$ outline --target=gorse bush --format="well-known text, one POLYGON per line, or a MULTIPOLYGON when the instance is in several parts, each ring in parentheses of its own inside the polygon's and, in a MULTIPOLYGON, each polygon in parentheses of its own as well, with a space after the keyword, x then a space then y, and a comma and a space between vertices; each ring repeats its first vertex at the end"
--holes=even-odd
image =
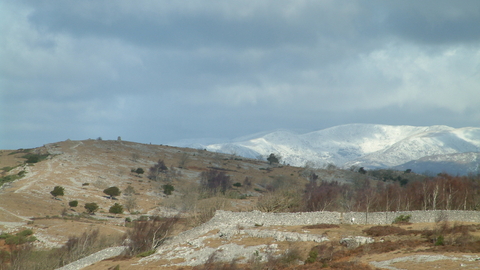
POLYGON ((441 246, 445 245, 444 241, 444 237, 445 236, 442 235, 438 236, 436 240, 434 245, 437 246, 441 246))
POLYGON ((121 193, 120 189, 118 187, 115 186, 111 187, 110 187, 102 191, 111 198, 115 198, 115 197, 120 195, 121 193))
POLYGON ((411 215, 401 215, 397 217, 396 217, 394 221, 392 222, 395 224, 406 224, 410 223, 411 215))
POLYGON ((7 233, 3 233, 0 235, 0 239, 4 239, 6 245, 13 246, 20 245, 29 242, 33 242, 37 240, 33 235, 33 231, 29 229, 18 232, 17 234, 13 235, 7 233))
POLYGON ((163 193, 167 195, 171 195, 174 190, 175 190, 173 185, 169 184, 164 185, 162 186, 163 190, 163 193))
POLYGON ((84 207, 86 209, 87 213, 92 214, 94 214, 99 208, 97 204, 95 203, 86 203, 84 207))
POLYGON ((123 206, 117 203, 114 204, 114 205, 110 207, 109 212, 109 213, 118 214, 122 214, 123 212, 123 206))
POLYGON ((64 188, 60 186, 55 186, 53 190, 49 193, 54 197, 63 196, 64 194, 64 188))
POLYGON ((77 207, 78 205, 78 201, 74 200, 75 201, 70 201, 69 204, 70 207, 77 207))
POLYGON ((27 163, 31 164, 40 162, 41 161, 46 159, 49 155, 47 154, 43 155, 31 153, 29 153, 21 157, 27 159, 26 162, 27 163))
POLYGON ((11 182, 12 182, 25 176, 26 175, 26 171, 23 170, 16 174, 0 177, 0 186, 6 183, 11 182))

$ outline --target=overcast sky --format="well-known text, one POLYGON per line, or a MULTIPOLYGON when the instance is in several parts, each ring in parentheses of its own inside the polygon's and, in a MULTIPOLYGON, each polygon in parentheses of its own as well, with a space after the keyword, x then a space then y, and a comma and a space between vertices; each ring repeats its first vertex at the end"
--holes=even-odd
POLYGON ((105 1, 98 0, 82 1, 0 0, 0 149, 30 148, 68 139, 77 140, 92 138, 117 139, 146 143, 169 144, 183 139, 214 138, 226 140, 268 130, 287 129, 303 133, 349 123, 369 123, 399 125, 446 125, 454 127, 480 126, 480 1, 404 0, 393 1, 373 0, 355 1, 321 0, 303 1, 261 0, 135 1, 128 0, 105 1))

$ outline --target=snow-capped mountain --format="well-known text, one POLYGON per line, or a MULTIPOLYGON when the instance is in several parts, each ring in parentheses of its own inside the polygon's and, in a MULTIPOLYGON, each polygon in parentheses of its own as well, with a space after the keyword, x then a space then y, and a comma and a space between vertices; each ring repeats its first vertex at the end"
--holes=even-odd
MULTIPOLYGON (((428 161, 430 165, 428 170, 433 172, 431 164, 440 164, 447 161, 454 162, 458 159, 459 163, 465 164, 466 157, 457 154, 475 152, 480 152, 480 128, 469 127, 456 129, 448 126, 427 126, 423 127, 407 126, 397 126, 366 124, 350 124, 338 126, 304 134, 297 134, 293 132, 282 130, 269 133, 256 137, 251 137, 245 140, 238 140, 228 143, 212 144, 204 146, 207 150, 238 155, 251 158, 266 157, 271 153, 281 156, 283 162, 296 166, 303 166, 308 162, 314 166, 320 167, 330 163, 346 168, 353 166, 371 168, 387 168, 397 166, 401 168, 410 164, 414 167, 412 162, 428 161)), ((474 162, 466 167, 478 169, 478 159, 473 159, 470 155, 467 159, 474 162)), ((425 172, 420 168, 416 168, 416 172, 425 172)), ((434 170, 441 172, 441 167, 434 170)))

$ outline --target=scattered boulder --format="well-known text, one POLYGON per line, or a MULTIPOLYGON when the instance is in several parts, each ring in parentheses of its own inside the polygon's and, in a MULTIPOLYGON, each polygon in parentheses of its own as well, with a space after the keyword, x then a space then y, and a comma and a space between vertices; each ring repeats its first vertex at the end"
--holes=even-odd
POLYGON ((342 238, 340 241, 340 244, 345 246, 350 249, 356 248, 356 247, 374 242, 374 239, 370 237, 359 236, 355 236, 351 237, 342 238))

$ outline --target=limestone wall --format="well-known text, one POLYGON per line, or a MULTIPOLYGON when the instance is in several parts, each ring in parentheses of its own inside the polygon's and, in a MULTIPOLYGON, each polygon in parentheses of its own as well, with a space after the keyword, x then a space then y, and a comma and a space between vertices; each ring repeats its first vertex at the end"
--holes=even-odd
POLYGON ((338 212, 309 212, 287 213, 266 213, 258 211, 246 212, 238 212, 222 211, 220 209, 212 220, 220 223, 237 225, 249 227, 262 225, 266 226, 279 225, 289 226, 300 225, 307 225, 323 223, 334 224, 391 224, 399 215, 411 215, 410 222, 414 223, 429 222, 434 222, 442 220, 470 222, 480 222, 480 211, 439 210, 423 211, 378 212, 364 213, 366 212, 348 212, 344 213, 338 212))

